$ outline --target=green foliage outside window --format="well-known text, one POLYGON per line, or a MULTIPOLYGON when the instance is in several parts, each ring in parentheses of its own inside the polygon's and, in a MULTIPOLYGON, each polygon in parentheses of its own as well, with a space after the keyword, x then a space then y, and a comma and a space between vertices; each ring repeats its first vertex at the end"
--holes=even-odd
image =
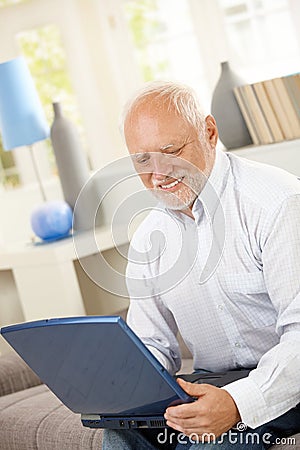
POLYGON ((0 7, 3 7, 12 5, 25 2, 25 1, 29 1, 27 0, 0 0, 0 7))
MULTIPOLYGON (((34 81, 49 124, 50 126, 54 116, 52 103, 56 101, 61 102, 64 113, 78 128, 79 132, 83 135, 83 130, 70 78, 66 66, 66 60, 59 30, 55 25, 49 25, 44 27, 27 31, 19 34, 17 38, 23 54, 25 57, 34 81)), ((55 159, 50 142, 48 140, 48 154, 54 173, 56 170, 55 159)))
POLYGON ((125 11, 137 55, 139 65, 141 69, 144 81, 150 81, 156 78, 163 78, 168 68, 168 62, 165 57, 157 57, 149 55, 150 44, 160 39, 161 35, 165 30, 165 24, 157 18, 158 5, 156 0, 133 0, 125 2, 125 11))
POLYGON ((15 167, 14 159, 11 151, 4 151, 1 140, 0 138, 0 183, 5 186, 8 187, 14 187, 18 185, 19 185, 20 180, 15 167))
POLYGON ((61 37, 57 26, 50 25, 42 28, 30 30, 19 34, 17 38, 23 54, 25 57, 33 78, 49 124, 51 124, 53 119, 53 114, 52 101, 60 101, 67 116, 79 125, 80 121, 77 106, 74 99, 74 94, 69 75, 66 69, 66 63, 65 54, 61 40, 61 37))

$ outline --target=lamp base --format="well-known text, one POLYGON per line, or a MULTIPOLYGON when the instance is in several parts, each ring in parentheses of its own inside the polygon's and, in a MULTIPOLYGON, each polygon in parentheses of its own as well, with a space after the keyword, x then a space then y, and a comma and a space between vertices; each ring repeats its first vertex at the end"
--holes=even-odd
POLYGON ((35 234, 45 242, 50 242, 67 237, 70 233, 72 226, 72 221, 73 215, 71 207, 64 201, 52 201, 50 202, 46 202, 36 207, 31 214, 31 227, 35 234))

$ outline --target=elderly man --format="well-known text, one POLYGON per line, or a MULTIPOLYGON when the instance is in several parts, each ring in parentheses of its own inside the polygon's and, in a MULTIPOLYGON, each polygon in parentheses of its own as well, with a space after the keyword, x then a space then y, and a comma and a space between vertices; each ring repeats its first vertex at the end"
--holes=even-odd
POLYGON ((180 369, 181 359, 176 335, 179 330, 192 355, 195 370, 219 371, 255 367, 247 377, 220 388, 209 385, 196 385, 179 380, 181 387, 197 400, 193 403, 169 407, 165 413, 169 433, 176 430, 178 439, 161 443, 158 430, 105 430, 104 449, 136 450, 162 448, 200 448, 240 449, 249 448, 262 449, 270 447, 277 437, 291 435, 300 429, 300 183, 295 177, 280 169, 244 160, 216 149, 218 135, 217 126, 212 115, 203 116, 193 92, 185 86, 172 83, 153 83, 137 94, 127 106, 124 119, 124 136, 136 169, 144 184, 161 201, 140 226, 132 240, 127 269, 128 288, 131 299, 127 322, 162 364, 173 374, 180 369), (242 421, 247 430, 239 433, 238 443, 230 440, 230 430, 242 421), (249 442, 249 428, 259 437, 249 442), (208 434, 221 438, 206 443, 208 434), (142 255, 140 262, 135 255, 142 255))

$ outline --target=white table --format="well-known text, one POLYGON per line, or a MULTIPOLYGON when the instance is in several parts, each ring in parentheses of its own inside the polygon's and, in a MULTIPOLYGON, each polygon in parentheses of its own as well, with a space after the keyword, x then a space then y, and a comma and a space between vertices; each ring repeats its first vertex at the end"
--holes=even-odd
MULTIPOLYGON (((0 325, 25 320, 34 320, 42 318, 79 315, 86 315, 83 288, 88 285, 88 278, 84 273, 80 284, 80 266, 77 258, 93 257, 97 251, 91 244, 90 233, 84 232, 77 235, 80 243, 80 255, 76 253, 72 237, 46 244, 38 245, 30 243, 25 243, 16 244, 0 254, 0 325), (9 313, 7 308, 8 302, 10 306, 9 313), (11 304, 15 304, 15 308, 11 308, 11 304)), ((96 229, 95 238, 100 252, 108 251, 115 247, 109 226, 96 229)), ((128 241, 124 228, 120 229, 121 240, 119 239, 118 245, 126 245, 128 241)), ((93 289, 93 283, 89 279, 91 295, 97 295, 93 289)), ((118 304, 113 306, 110 300, 110 312, 118 308, 118 304)), ((105 296, 105 292, 101 292, 100 297, 105 296)), ((94 286, 96 290, 101 288, 94 286)))

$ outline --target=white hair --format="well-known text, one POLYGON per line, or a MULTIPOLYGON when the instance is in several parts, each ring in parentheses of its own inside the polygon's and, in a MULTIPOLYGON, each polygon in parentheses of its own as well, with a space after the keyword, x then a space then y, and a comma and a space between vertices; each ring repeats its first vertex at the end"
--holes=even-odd
POLYGON ((162 106, 167 106, 167 110, 175 109, 176 113, 194 127, 199 133, 200 137, 204 137, 205 129, 205 117, 200 106, 195 92, 189 87, 183 84, 166 81, 155 81, 146 84, 143 88, 136 92, 132 98, 126 103, 121 117, 120 126, 121 133, 124 137, 124 125, 127 118, 134 110, 144 103, 148 102, 150 103, 159 100, 162 106))

